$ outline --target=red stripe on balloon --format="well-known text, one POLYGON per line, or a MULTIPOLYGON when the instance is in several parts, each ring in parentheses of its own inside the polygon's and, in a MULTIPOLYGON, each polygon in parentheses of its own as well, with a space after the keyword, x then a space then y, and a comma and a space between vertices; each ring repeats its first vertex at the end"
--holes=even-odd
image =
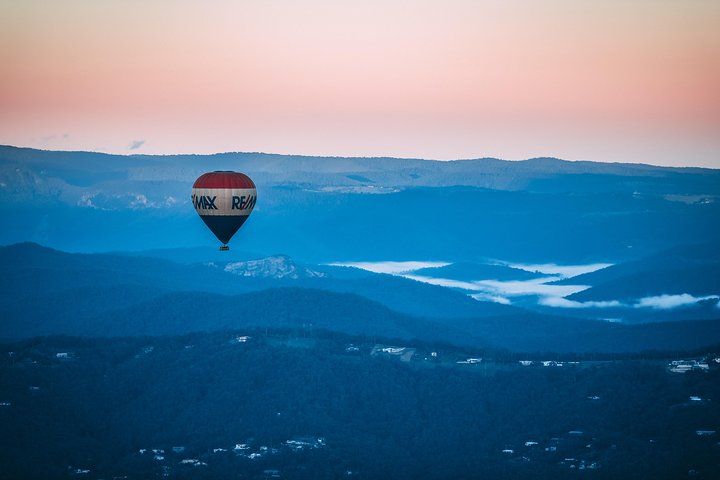
POLYGON ((197 179, 193 185, 193 188, 256 188, 256 187, 252 180, 246 175, 242 173, 229 171, 217 171, 203 174, 197 179))

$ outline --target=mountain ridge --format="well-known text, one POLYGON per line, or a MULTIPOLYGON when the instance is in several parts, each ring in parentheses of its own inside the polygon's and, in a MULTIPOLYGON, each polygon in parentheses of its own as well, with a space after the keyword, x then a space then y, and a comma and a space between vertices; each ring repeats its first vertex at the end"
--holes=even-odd
POLYGON ((539 159, 525 161, 479 160, 437 161, 378 158, 306 157, 261 154, 232 154, 181 156, 122 156, 85 152, 81 154, 0 147, 0 213, 11 227, 0 232, 0 245, 30 240, 71 251, 145 250, 215 244, 215 239, 197 218, 188 197, 193 180, 208 170, 242 170, 251 175, 258 188, 258 207, 232 243, 263 256, 281 252, 298 259, 319 263, 343 260, 412 260, 420 258, 451 261, 475 261, 482 257, 527 262, 575 262, 588 260, 614 263, 699 238, 717 238, 720 233, 711 226, 720 213, 720 170, 539 159), (377 232, 384 233, 384 242, 377 242, 377 232), (433 220, 432 233, 427 228, 428 218, 433 220))
POLYGON ((512 160, 490 157, 461 158, 449 160, 441 160, 429 158, 374 156, 357 156, 285 154, 268 152, 233 151, 209 153, 157 154, 143 154, 139 153, 121 154, 76 150, 50 150, 10 145, 0 145, 0 154, 9 154, 17 158, 27 158, 29 154, 39 153, 44 155, 85 156, 97 155, 109 157, 125 158, 133 160, 138 159, 146 160, 151 159, 165 160, 170 158, 193 159, 200 157, 226 157, 230 156, 267 157, 271 159, 285 158, 301 160, 314 159, 331 161, 343 159, 361 161, 373 160, 409 162, 437 162, 447 164, 457 162, 503 162, 519 164, 524 162, 545 165, 570 164, 579 166, 598 165, 623 167, 631 170, 658 169, 680 171, 706 171, 719 170, 710 167, 688 166, 665 166, 648 163, 616 162, 609 162, 589 160, 571 160, 554 157, 533 157, 525 159, 512 160))
MULTIPOLYGON (((55 269, 32 268, 25 270, 16 264, 8 264, 5 271, 15 279, 0 298, 0 338, 24 338, 54 334, 93 336, 124 336, 169 335, 250 327, 289 328, 301 331, 319 329, 349 334, 378 335, 407 339, 436 340, 466 346, 504 348, 514 351, 615 352, 649 349, 687 349, 720 342, 720 320, 669 322, 663 324, 625 325, 525 311, 513 307, 479 302, 459 293, 392 276, 378 275, 343 280, 335 286, 309 283, 266 282, 247 290, 241 285, 215 291, 210 282, 239 282, 243 278, 210 267, 174 265, 170 262, 150 259, 64 253, 31 244, 26 244, 13 248, 0 248, 0 259, 13 258, 22 265, 18 250, 30 250, 34 261, 41 263, 40 251, 57 258, 101 265, 94 270, 77 269, 71 261, 65 269, 60 262, 55 269), (448 315, 422 316, 422 310, 413 315, 389 308, 395 302, 420 303, 429 291, 448 296, 435 305, 448 310, 448 315), (101 267, 103 262, 126 269, 141 268, 151 281, 143 283, 143 278, 123 275, 111 283, 101 267), (354 292, 373 292, 367 285, 364 289, 352 284, 365 279, 377 282, 375 300, 354 292), (209 283, 188 281, 185 286, 183 271, 203 271, 209 283), (168 271, 181 277, 181 283, 155 283, 152 278, 164 278, 168 271), (464 317, 457 314, 462 306, 458 300, 477 308, 475 316, 470 309, 464 317), (151 272, 147 265, 158 265, 166 270, 151 272), (68 284, 67 278, 75 278, 75 284, 68 284)), ((314 278, 321 283, 326 278, 314 278)))

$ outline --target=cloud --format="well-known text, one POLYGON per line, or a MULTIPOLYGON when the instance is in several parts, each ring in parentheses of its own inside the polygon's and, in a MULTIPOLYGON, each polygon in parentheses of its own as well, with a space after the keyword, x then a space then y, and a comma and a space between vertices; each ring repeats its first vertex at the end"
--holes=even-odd
POLYGON ((562 277, 547 277, 543 278, 521 281, 507 281, 485 280, 474 282, 481 290, 488 293, 497 294, 505 296, 518 296, 533 295, 555 297, 564 297, 584 290, 590 287, 583 285, 549 285, 549 283, 560 279, 562 277))
POLYGON ((47 135, 39 137, 31 137, 30 140, 33 143, 43 148, 48 147, 66 147, 72 136, 68 133, 61 134, 55 134, 47 135))
POLYGON ((692 305, 702 301, 714 299, 716 300, 720 300, 720 296, 715 295, 700 297, 695 297, 689 294, 686 293, 678 295, 664 295, 641 298, 634 306, 636 308, 669 309, 692 305))
POLYGON ((177 199, 171 196, 164 197, 162 201, 155 201, 147 197, 145 194, 137 193, 113 194, 111 195, 100 192, 90 192, 82 195, 77 202, 78 206, 108 211, 115 210, 124 210, 128 208, 133 210, 171 208, 178 203, 177 199))
POLYGON ((131 142, 128 148, 131 150, 136 150, 140 148, 144 145, 145 141, 146 140, 135 140, 131 142))
MULTIPOLYGON (((362 269, 376 273, 382 273, 396 275, 412 280, 434 285, 463 290, 470 293, 472 297, 478 300, 487 300, 505 304, 512 303, 510 297, 536 296, 557 298, 564 297, 589 288, 585 285, 548 285, 548 283, 564 278, 560 275, 529 280, 513 281, 480 280, 471 282, 453 279, 421 276, 411 273, 417 270, 429 267, 441 267, 449 264, 444 262, 406 261, 402 262, 388 261, 384 262, 341 262, 329 264, 335 266, 348 266, 362 269)), ((589 266, 584 266, 583 270, 588 271, 589 266)))
POLYGON ((477 292, 469 296, 479 301, 489 301, 506 305, 510 305, 511 301, 507 298, 501 295, 497 295, 489 291, 477 282, 468 282, 457 280, 442 278, 431 277, 409 274, 402 274, 401 276, 408 279, 434 285, 450 288, 454 288, 468 291, 477 292))
POLYGON ((496 296, 483 293, 477 293, 469 296, 479 301, 490 301, 495 303, 499 303, 505 305, 511 305, 511 301, 504 297, 500 296, 496 296))
MULTIPOLYGON (((720 297, 716 296, 695 297, 687 293, 676 295, 664 295, 647 297, 641 298, 630 304, 621 302, 617 300, 577 302, 560 297, 550 296, 543 297, 539 299, 538 304, 545 306, 559 308, 645 308, 660 310, 664 310, 677 308, 686 306, 690 306, 702 301, 713 300, 720 300, 720 297)), ((720 304, 717 304, 718 308, 720 308, 720 304)))
POLYGON ((134 199, 130 201, 130 207, 134 209, 153 207, 155 206, 153 202, 149 202, 146 196, 142 194, 136 194, 134 199))
POLYGON ((547 297, 543 297, 538 300, 538 304, 545 306, 559 308, 613 308, 624 307, 627 306, 617 300, 605 301, 595 301, 579 302, 560 297, 548 296, 547 297))
POLYGON ((444 262, 407 261, 401 262, 387 261, 385 262, 355 262, 333 263, 329 265, 354 267, 377 273, 390 274, 425 283, 464 291, 476 300, 489 301, 505 304, 513 304, 518 297, 536 297, 537 304, 545 307, 571 309, 601 309, 624 308, 670 309, 692 305, 702 301, 714 300, 716 308, 720 309, 720 296, 716 295, 696 297, 689 294, 652 296, 624 302, 617 300, 587 301, 581 302, 570 300, 565 297, 589 288, 585 285, 551 285, 554 281, 607 267, 612 264, 561 265, 551 264, 502 264, 533 272, 538 271, 546 274, 555 273, 551 276, 528 280, 506 281, 489 280, 465 281, 446 278, 429 277, 417 275, 412 272, 427 267, 441 267, 449 264, 444 262))
POLYGON ((545 284, 559 279, 561 277, 548 277, 524 281, 507 281, 483 280, 470 282, 443 278, 431 277, 409 274, 401 274, 405 278, 435 285, 481 293, 493 298, 502 298, 533 295, 541 296, 562 297, 587 289, 589 286, 579 285, 551 285, 545 284))
POLYGON ((79 200, 78 199, 77 205, 80 206, 92 208, 99 208, 93 203, 93 199, 96 195, 96 193, 90 193, 86 194, 83 194, 79 200))

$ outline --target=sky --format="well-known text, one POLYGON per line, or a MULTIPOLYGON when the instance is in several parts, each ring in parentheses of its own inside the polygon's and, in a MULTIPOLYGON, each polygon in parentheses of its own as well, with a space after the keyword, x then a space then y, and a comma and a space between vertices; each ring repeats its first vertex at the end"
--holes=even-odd
POLYGON ((720 167, 720 3, 716 0, 443 0, 371 0, 357 1, 303 0, 191 1, 177 0, 0 0, 0 144, 48 149, 161 154, 242 151, 314 155, 411 157, 442 160, 487 157, 515 160, 549 155, 569 160, 645 163, 660 165, 720 167))

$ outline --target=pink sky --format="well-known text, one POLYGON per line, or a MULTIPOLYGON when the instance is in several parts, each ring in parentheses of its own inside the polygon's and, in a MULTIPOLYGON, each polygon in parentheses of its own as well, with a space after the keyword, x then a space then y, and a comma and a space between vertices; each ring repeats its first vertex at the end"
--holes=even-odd
POLYGON ((553 156, 570 159, 720 167, 720 2, 713 0, 594 0, 517 1, 437 0, 343 2, 326 0, 196 1, 0 0, 0 143, 41 148, 93 150, 120 153, 205 153, 225 151, 257 151, 314 155, 389 156, 450 159, 492 156, 507 159, 553 156))

